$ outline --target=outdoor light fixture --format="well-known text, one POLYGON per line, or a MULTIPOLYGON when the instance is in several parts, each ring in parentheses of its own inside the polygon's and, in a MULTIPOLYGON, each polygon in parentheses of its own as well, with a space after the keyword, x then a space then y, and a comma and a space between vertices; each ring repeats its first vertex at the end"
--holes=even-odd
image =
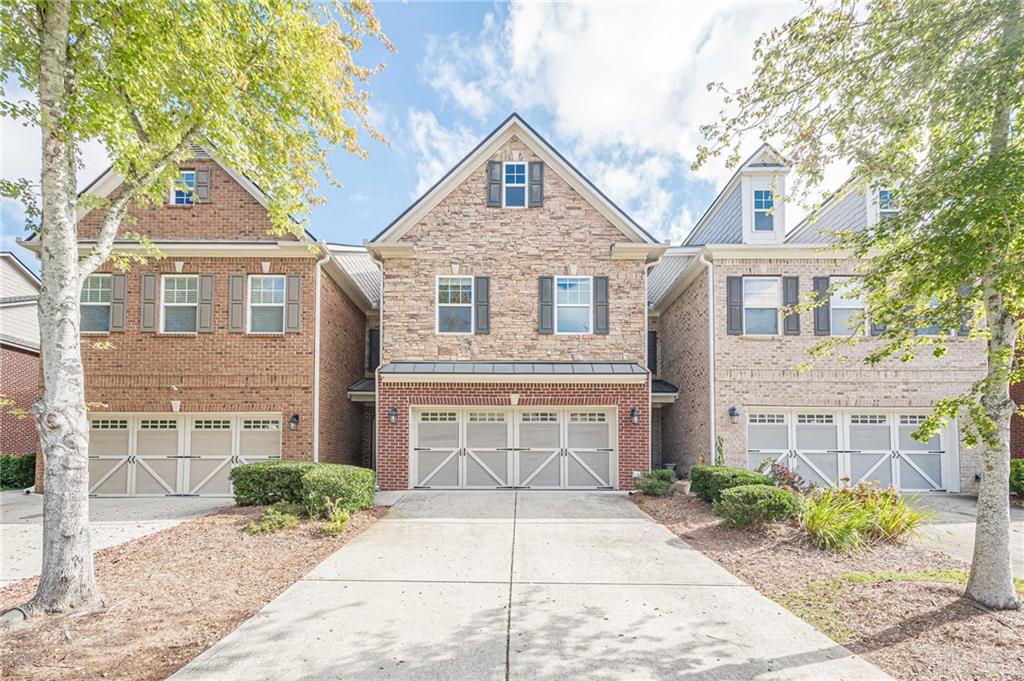
POLYGON ((299 422, 299 415, 294 413, 289 420, 289 428, 292 432, 296 430, 299 422))
POLYGON ((389 423, 394 424, 397 422, 398 411, 396 407, 390 407, 388 411, 388 419, 389 423))
POLYGON ((633 424, 638 424, 640 420, 639 413, 637 407, 633 407, 630 412, 630 422, 633 424))
POLYGON ((739 422, 740 414, 739 410, 736 406, 732 406, 728 409, 728 413, 731 423, 736 424, 739 422))

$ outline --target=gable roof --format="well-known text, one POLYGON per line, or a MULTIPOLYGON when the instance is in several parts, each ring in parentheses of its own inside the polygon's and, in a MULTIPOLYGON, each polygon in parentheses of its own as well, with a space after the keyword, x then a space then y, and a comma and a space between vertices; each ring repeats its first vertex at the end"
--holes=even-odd
POLYGON ((850 177, 836 191, 826 197, 824 201, 805 217, 786 237, 785 243, 832 243, 837 240, 838 232, 846 230, 860 231, 867 227, 867 218, 868 206, 866 193, 854 186, 854 178, 850 177))
POLYGON ((451 192, 507 141, 514 136, 522 142, 590 203, 607 219, 633 242, 655 244, 660 243, 603 193, 556 149, 517 114, 513 112, 437 182, 378 234, 371 239, 369 243, 384 243, 396 241, 451 192))
POLYGON ((381 272, 379 267, 367 250, 363 247, 340 244, 329 243, 328 248, 341 267, 364 295, 370 302, 373 308, 379 307, 381 284, 381 272))
POLYGON ((0 251, 0 258, 7 262, 27 280, 37 291, 40 286, 41 282, 40 278, 26 264, 22 262, 14 252, 10 251, 0 251))

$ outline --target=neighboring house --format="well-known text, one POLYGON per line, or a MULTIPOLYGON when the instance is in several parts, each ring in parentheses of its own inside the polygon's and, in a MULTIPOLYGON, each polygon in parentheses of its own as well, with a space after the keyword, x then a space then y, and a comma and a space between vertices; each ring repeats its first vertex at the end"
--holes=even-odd
POLYGON ((39 332, 37 310, 40 281, 36 275, 12 253, 0 251, 0 395, 14 403, 8 407, 0 407, 0 453, 20 455, 37 452, 38 436, 29 410, 39 394, 39 332))
MULTIPOLYGON (((1011 457, 1016 458, 1024 458, 1024 416, 1019 409, 1011 418, 1011 434, 1010 441, 1011 457)), ((1011 387, 1011 396, 1020 409, 1024 409, 1024 382, 1011 387)))

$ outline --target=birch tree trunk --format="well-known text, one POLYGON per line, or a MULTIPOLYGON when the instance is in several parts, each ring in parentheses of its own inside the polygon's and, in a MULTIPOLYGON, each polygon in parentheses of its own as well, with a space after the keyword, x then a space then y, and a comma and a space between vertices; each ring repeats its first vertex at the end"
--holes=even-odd
POLYGON ((81 285, 76 229, 76 175, 75 140, 66 135, 67 89, 73 86, 68 70, 67 56, 71 0, 50 0, 42 18, 39 96, 42 137, 42 163, 41 186, 42 224, 40 233, 42 277, 39 299, 39 320, 44 382, 43 397, 34 405, 44 462, 43 562, 38 591, 25 610, 57 611, 93 606, 102 600, 95 580, 88 520, 88 426, 84 396, 84 373, 81 357, 79 323, 79 300, 81 285))

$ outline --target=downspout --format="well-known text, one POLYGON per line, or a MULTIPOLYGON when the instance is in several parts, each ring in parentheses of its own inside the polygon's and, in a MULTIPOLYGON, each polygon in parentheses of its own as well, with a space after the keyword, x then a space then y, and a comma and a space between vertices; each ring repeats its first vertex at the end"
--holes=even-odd
POLYGON ((649 322, 650 314, 649 291, 649 276, 652 269, 660 260, 660 257, 659 260, 645 264, 644 293, 645 310, 644 321, 644 334, 643 339, 647 368, 650 375, 650 382, 647 393, 648 407, 649 453, 649 468, 654 470, 653 433, 653 397, 652 393, 653 373, 650 368, 650 359, 648 350, 649 346, 649 322))
POLYGON ((715 322, 714 267, 712 262, 706 259, 706 249, 701 251, 698 260, 705 267, 707 275, 708 303, 708 329, 709 337, 708 341, 709 359, 709 441, 709 456, 713 462, 716 440, 715 377, 715 322))
POLYGON ((324 254, 323 258, 317 261, 316 265, 315 280, 316 295, 315 300, 314 358, 313 393, 313 430, 312 449, 314 463, 319 463, 319 438, 320 372, 321 364, 320 360, 321 340, 321 300, 322 296, 321 281, 323 267, 332 257, 326 243, 321 239, 318 244, 324 254))
POLYGON ((383 260, 368 250, 371 260, 379 265, 380 281, 378 303, 378 331, 379 337, 378 366, 374 368, 374 380, 375 384, 374 393, 374 434, 371 455, 371 467, 374 472, 377 490, 380 491, 380 481, 378 473, 378 467, 377 452, 379 448, 379 428, 380 418, 379 407, 380 385, 379 372, 384 344, 384 317, 383 313, 384 301, 384 285, 385 281, 383 260))

